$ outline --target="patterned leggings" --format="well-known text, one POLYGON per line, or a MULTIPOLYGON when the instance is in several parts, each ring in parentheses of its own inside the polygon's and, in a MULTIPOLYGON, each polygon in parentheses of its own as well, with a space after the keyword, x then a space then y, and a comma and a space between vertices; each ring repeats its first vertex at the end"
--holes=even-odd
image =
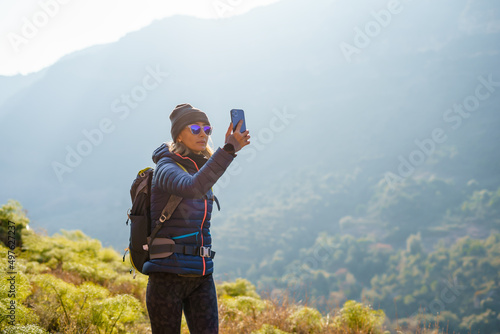
POLYGON ((146 302, 153 334, 175 334, 180 333, 181 327, 182 311, 184 311, 188 326, 191 334, 218 334, 218 312, 217 299, 214 281, 211 274, 199 277, 181 277, 176 274, 166 273, 150 273, 148 283, 146 295, 146 302))

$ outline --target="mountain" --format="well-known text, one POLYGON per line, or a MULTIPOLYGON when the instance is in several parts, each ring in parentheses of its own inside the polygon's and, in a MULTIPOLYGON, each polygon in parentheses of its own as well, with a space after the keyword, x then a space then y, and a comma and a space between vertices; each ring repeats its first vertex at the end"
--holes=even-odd
MULTIPOLYGON (((252 139, 214 189, 221 203, 221 212, 214 212, 212 223, 217 258, 216 271, 220 277, 250 277, 254 283, 263 281, 270 289, 282 286, 268 282, 283 278, 303 255, 313 252, 322 235, 369 238, 376 249, 404 250, 410 239, 420 235, 423 248, 431 252, 440 240, 447 246, 468 235, 482 240, 499 230, 497 193, 500 186, 499 132, 500 78, 500 5, 493 1, 376 1, 284 0, 241 16, 222 20, 206 20, 177 16, 156 22, 115 42, 73 53, 44 71, 23 77, 0 77, 1 163, 2 186, 0 200, 4 204, 10 197, 21 201, 28 210, 32 226, 53 232, 77 229, 119 250, 127 245, 126 211, 130 207, 129 188, 138 170, 152 165, 151 154, 158 145, 170 139, 169 114, 176 104, 188 102, 207 112, 215 129, 213 140, 215 147, 222 146, 231 108, 244 108, 252 139)), ((363 289, 371 289, 367 275, 351 294, 359 297, 363 289)), ((316 268, 332 274, 340 268, 316 268)))
POLYGON ((278 175, 288 171, 299 177, 305 169, 322 176, 326 172, 346 173, 360 167, 369 170, 374 177, 382 179, 389 171, 397 174, 400 155, 407 159, 416 148, 415 140, 430 139, 434 128, 442 128, 447 139, 416 171, 443 172, 441 176, 459 178, 463 183, 473 178, 484 185, 497 184, 498 161, 493 153, 498 146, 497 87, 470 118, 461 118, 462 123, 455 129, 456 122, 442 120, 447 110, 474 93, 480 76, 498 81, 498 6, 493 2, 448 1, 437 5, 428 1, 401 3, 377 34, 371 32, 370 44, 347 58, 340 47, 346 43, 354 47, 361 46, 359 34, 383 18, 383 13, 390 13, 386 2, 354 1, 347 5, 337 1, 309 2, 290 0, 255 10, 241 17, 222 20, 203 20, 180 16, 161 20, 112 44, 98 46, 69 55, 43 72, 23 77, 0 77, 0 87, 13 87, 3 91, 1 111, 3 128, 2 185, 1 199, 15 198, 27 204, 34 223, 52 233, 61 228, 78 229, 119 248, 126 238, 125 213, 129 206, 128 189, 136 171, 152 164, 150 154, 160 143, 169 139, 169 113, 177 103, 189 102, 207 112, 215 126, 214 145, 221 146, 228 119, 228 111, 234 107, 245 108, 254 143, 237 159, 240 165, 219 192, 224 213, 247 203, 258 192, 269 193, 278 175), (465 152, 445 162, 433 162, 438 155, 453 155, 449 147, 465 152), (108 133, 97 130, 101 124, 108 133))
POLYGON ((388 3, 359 1, 346 5, 336 1, 309 2, 290 0, 255 10, 241 17, 222 20, 203 20, 179 16, 159 21, 112 44, 93 47, 70 55, 42 72, 23 77, 0 77, 0 87, 11 87, 2 91, 1 102, 3 151, 1 200, 19 199, 29 208, 34 223, 52 233, 61 228, 79 229, 117 247, 125 243, 127 231, 123 224, 129 203, 128 189, 136 171, 152 163, 149 156, 156 146, 169 139, 169 113, 176 104, 186 101, 206 110, 215 126, 214 145, 221 146, 228 119, 228 110, 234 107, 245 108, 254 144, 242 152, 236 169, 226 179, 227 187, 218 187, 223 209, 221 216, 241 208, 253 210, 245 205, 258 192, 273 196, 282 186, 275 183, 280 176, 289 173, 299 179, 305 170, 321 176, 327 173, 345 173, 361 168, 380 180, 390 172, 397 174, 400 155, 407 160, 416 147, 415 140, 432 139, 432 130, 442 128, 446 142, 436 144, 436 150, 416 171, 420 173, 436 173, 465 182, 474 179, 486 186, 498 184, 496 149, 498 145, 497 87, 469 118, 448 115, 448 121, 443 120, 447 110, 467 99, 480 83, 478 77, 498 81, 498 6, 493 2, 478 4, 466 1, 447 2, 436 5, 428 1, 403 3, 372 38, 368 46, 351 55, 351 63, 344 55, 341 45, 360 46, 359 30, 365 31, 389 12, 388 3), (426 17, 427 25, 420 24, 421 17, 426 17))

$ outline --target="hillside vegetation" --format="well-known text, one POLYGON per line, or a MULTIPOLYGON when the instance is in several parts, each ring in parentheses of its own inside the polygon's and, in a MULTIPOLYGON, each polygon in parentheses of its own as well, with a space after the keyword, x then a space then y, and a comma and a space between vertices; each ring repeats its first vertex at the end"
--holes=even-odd
MULTIPOLYGON (((123 263, 121 256, 111 248, 103 248, 98 240, 91 239, 79 231, 63 231, 53 236, 40 235, 29 228, 29 220, 18 202, 10 201, 0 208, 0 217, 2 225, 0 251, 4 263, 0 278, 0 302, 1 306, 0 327, 3 333, 28 333, 33 334, 56 333, 146 333, 150 332, 145 302, 145 293, 148 277, 139 274, 135 279, 130 273, 128 262, 123 263)), ((384 333, 385 312, 354 301, 347 301, 343 307, 324 315, 317 310, 301 303, 294 303, 284 298, 261 298, 255 291, 255 286, 242 278, 232 282, 217 283, 221 333, 384 333)), ((187 326, 183 320, 183 333, 188 333, 187 326)))
POLYGON ((358 170, 346 175, 320 174, 320 182, 314 182, 314 175, 302 174, 296 178, 299 182, 276 182, 275 187, 283 189, 272 194, 261 193, 240 212, 236 211, 227 218, 227 225, 215 230, 218 240, 231 240, 222 246, 219 271, 248 279, 256 285, 259 292, 290 293, 297 299, 308 299, 309 303, 324 313, 348 300, 364 300, 384 311, 393 326, 413 327, 421 317, 448 329, 450 333, 500 333, 500 304, 495 296, 500 288, 500 189, 497 182, 457 181, 433 175, 407 179, 392 190, 385 182, 376 183, 371 173, 358 170), (237 229, 236 224, 253 227, 250 229, 237 229), (242 254, 238 261, 226 255, 242 254), (234 229, 228 228, 233 221, 234 229))
MULTIPOLYGON (((412 235, 407 241, 407 249, 398 251, 386 244, 376 243, 368 238, 330 236, 323 234, 317 239, 314 248, 304 249, 294 263, 297 270, 286 275, 273 284, 283 285, 283 292, 276 288, 266 299, 256 294, 256 287, 244 279, 217 284, 221 333, 387 333, 386 329, 396 329, 401 333, 452 333, 470 333, 473 329, 484 333, 495 333, 498 327, 498 312, 500 305, 492 292, 499 290, 500 250, 500 234, 491 235, 486 241, 464 238, 451 247, 440 246, 433 252, 425 254, 420 235, 412 235), (399 313, 409 315, 393 322, 385 314, 389 312, 393 316, 399 313), (361 294, 370 304, 357 302, 348 298, 361 294), (366 272, 375 275, 368 283, 366 272), (333 273, 321 268, 337 268, 333 273), (312 300, 306 295, 301 291, 309 291, 312 300), (334 291, 322 296, 321 291, 334 291), (318 305, 321 312, 309 305, 318 305), (296 296, 294 301, 289 299, 290 294, 296 296), (370 283, 371 289, 362 289, 370 283)), ((145 300, 147 277, 139 273, 135 279, 130 272, 130 265, 113 248, 103 248, 99 241, 88 237, 80 231, 63 231, 50 237, 34 232, 29 226, 29 221, 19 202, 10 201, 0 208, 1 230, 0 254, 3 262, 0 280, 0 303, 3 312, 0 321, 1 333, 150 333, 145 300)), ((261 264, 270 268, 280 268, 280 255, 276 254, 271 262, 261 264)), ((477 200, 466 205, 467 210, 477 210, 477 200)), ((183 319, 183 332, 188 334, 187 325, 183 319)))
MULTIPOLYGON (((0 254, 4 261, 0 279, 0 301, 2 312, 0 327, 3 333, 150 333, 145 302, 147 277, 139 273, 135 279, 130 272, 130 265, 112 248, 103 248, 98 240, 92 239, 78 231, 63 231, 53 236, 42 235, 29 229, 29 221, 19 202, 10 201, 0 208, 1 232, 0 254), (9 223, 15 227, 15 245, 8 227, 9 223)), ((339 300, 339 296, 352 295, 359 285, 351 271, 382 262, 389 266, 375 280, 373 289, 365 296, 392 312, 392 304, 385 305, 386 296, 398 291, 394 305, 407 306, 425 294, 431 294, 438 284, 431 283, 431 291, 423 289, 411 292, 411 288, 426 277, 432 276, 435 261, 448 261, 462 268, 464 260, 470 269, 480 266, 484 274, 492 274, 491 282, 468 276, 473 272, 462 269, 459 280, 469 279, 485 291, 493 284, 498 284, 498 276, 494 277, 500 251, 498 244, 499 236, 492 237, 483 245, 480 241, 466 240, 458 244, 451 250, 452 257, 445 248, 428 256, 423 255, 419 237, 410 238, 406 252, 391 254, 392 250, 369 241, 350 238, 335 239, 325 236, 317 242, 323 251, 331 244, 336 253, 326 257, 333 267, 341 267, 346 260, 353 265, 332 275, 320 270, 304 269, 302 276, 296 278, 296 283, 314 290, 330 284, 339 292, 322 297, 319 304, 325 306, 339 300), (496 254, 494 264, 487 260, 476 261, 475 256, 496 254), (349 277, 350 284, 340 284, 342 278, 349 277), (394 264, 399 264, 399 272, 395 272, 394 264), (462 261, 460 255, 467 256, 462 261), (407 291, 400 290, 405 285, 407 291)), ((263 298, 257 294, 255 286, 245 279, 238 279, 234 282, 221 282, 217 284, 221 333, 387 333, 386 328, 395 326, 399 333, 441 333, 452 323, 461 321, 450 311, 443 312, 442 317, 432 317, 421 312, 414 317, 391 325, 383 310, 375 310, 368 304, 348 300, 341 306, 333 306, 322 313, 302 302, 289 300, 284 293, 263 298)), ((453 309, 460 310, 460 305, 474 303, 488 310, 477 317, 469 316, 463 320, 470 326, 478 322, 494 325, 494 311, 498 306, 491 296, 475 293, 472 300, 461 284, 447 295, 449 303, 457 290, 461 301, 453 309)), ((183 333, 188 333, 187 325, 183 319, 183 333)), ((306 257, 303 268, 307 268, 308 262, 306 257)))
MULTIPOLYGON (((500 234, 492 232, 486 239, 474 239, 467 236, 451 241, 443 239, 431 249, 424 241, 421 233, 413 234, 413 224, 408 224, 406 246, 400 249, 369 236, 319 234, 311 247, 304 247, 293 257, 279 249, 246 274, 258 283, 258 288, 245 279, 217 283, 221 333, 383 333, 387 330, 396 330, 400 333, 497 333, 500 326, 500 303, 494 294, 500 290, 500 234)), ((147 277, 139 273, 135 279, 130 272, 130 263, 113 249, 102 247, 100 241, 90 238, 80 231, 63 231, 50 237, 29 228, 29 219, 18 202, 10 201, 0 208, 0 250, 3 261, 0 282, 0 301, 3 312, 0 318, 0 329, 5 333, 146 333, 150 332, 145 300, 147 277)), ((459 214, 470 217, 469 225, 494 230, 498 223, 498 207, 500 191, 474 190, 471 196, 456 209, 445 212, 445 218, 453 228, 459 214)), ((384 200, 384 194, 375 195, 374 206, 383 211, 395 201, 404 208, 405 194, 384 200)), ((341 220, 340 224, 357 225, 360 219, 349 217, 341 220)), ((437 232, 430 227, 424 235, 429 239, 437 232)), ((403 232, 387 224, 387 231, 403 232)), ((183 332, 188 332, 184 321, 183 332)))

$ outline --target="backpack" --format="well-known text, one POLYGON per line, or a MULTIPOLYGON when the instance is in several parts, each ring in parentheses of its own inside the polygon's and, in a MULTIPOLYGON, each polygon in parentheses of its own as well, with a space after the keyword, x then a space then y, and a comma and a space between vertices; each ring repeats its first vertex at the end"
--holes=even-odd
POLYGON ((151 187, 154 169, 149 167, 139 171, 131 186, 130 193, 132 202, 132 206, 127 213, 128 217, 126 224, 130 221, 130 234, 129 245, 123 257, 124 262, 127 251, 130 251, 130 261, 133 267, 130 271, 134 270, 134 279, 137 272, 143 273, 143 266, 150 258, 148 250, 164 222, 168 220, 183 198, 175 195, 170 195, 164 208, 160 216, 158 223, 152 232, 151 229, 152 223, 150 214, 151 196, 151 187))

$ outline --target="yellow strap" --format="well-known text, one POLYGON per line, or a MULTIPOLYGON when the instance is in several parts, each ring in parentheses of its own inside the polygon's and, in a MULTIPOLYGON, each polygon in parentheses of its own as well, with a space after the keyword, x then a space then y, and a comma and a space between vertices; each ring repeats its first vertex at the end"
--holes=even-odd
POLYGON ((148 170, 149 169, 151 169, 151 167, 147 167, 143 169, 138 172, 138 176, 139 175, 148 170))
MULTIPOLYGON (((151 169, 151 167, 147 167, 143 169, 138 172, 139 176, 141 174, 149 169, 151 169)), ((186 173, 188 171, 183 167, 185 166, 183 166, 177 162, 176 162, 178 166, 182 168, 186 173)))
POLYGON ((180 164, 181 163, 176 162, 178 166, 182 168, 185 172, 187 172, 186 168, 180 164))

